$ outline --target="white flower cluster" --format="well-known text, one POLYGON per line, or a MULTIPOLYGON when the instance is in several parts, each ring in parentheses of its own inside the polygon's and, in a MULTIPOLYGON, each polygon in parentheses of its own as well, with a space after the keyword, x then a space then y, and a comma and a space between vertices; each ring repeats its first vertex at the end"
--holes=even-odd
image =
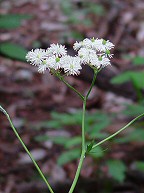
POLYGON ((38 70, 39 72, 43 72, 48 69, 51 73, 57 72, 61 72, 62 71, 68 75, 77 75, 79 74, 83 64, 87 64, 91 67, 98 69, 102 68, 108 65, 110 65, 110 58, 114 57, 113 56, 110 52, 111 49, 114 48, 114 44, 112 44, 108 39, 107 41, 103 39, 93 39, 95 38, 89 39, 87 38, 82 41, 74 43, 74 47, 73 45, 74 50, 78 52, 78 54, 74 57, 67 55, 67 52, 66 47, 58 44, 51 44, 49 48, 47 50, 41 49, 37 49, 29 51, 26 56, 27 61, 31 63, 33 65, 38 66, 38 70))

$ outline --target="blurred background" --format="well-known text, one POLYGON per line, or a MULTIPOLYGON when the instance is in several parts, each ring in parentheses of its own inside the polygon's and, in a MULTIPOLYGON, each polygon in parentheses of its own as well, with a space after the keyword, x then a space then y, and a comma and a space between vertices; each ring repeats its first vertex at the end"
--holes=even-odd
MULTIPOLYGON (((97 142, 116 131, 127 123, 136 116, 144 112, 144 99, 143 95, 144 83, 144 0, 70 0, 19 0, 0 0, 0 103, 9 113, 17 130, 39 164, 42 170, 51 183, 56 193, 67 192, 74 177, 77 166, 80 153, 81 136, 81 113, 82 103, 76 95, 61 82, 47 72, 44 74, 39 74, 36 68, 25 62, 25 56, 27 51, 35 48, 46 48, 52 43, 58 43, 65 44, 69 54, 74 55, 72 48, 73 42, 94 37, 108 39, 116 45, 113 50, 114 56, 112 60, 112 66, 108 66, 100 72, 87 104, 86 129, 86 138, 88 143, 93 139, 97 142)), ((141 119, 115 138, 108 142, 97 148, 86 157, 78 184, 74 193, 144 193, 144 119, 141 119)), ((46 186, 42 181, 27 155, 20 144, 9 125, 9 124, 2 112, 0 115, 0 193, 33 193, 47 192, 46 186)), ((91 69, 85 66, 80 76, 76 77, 66 77, 68 82, 81 92, 85 94, 89 87, 93 75, 91 69)))

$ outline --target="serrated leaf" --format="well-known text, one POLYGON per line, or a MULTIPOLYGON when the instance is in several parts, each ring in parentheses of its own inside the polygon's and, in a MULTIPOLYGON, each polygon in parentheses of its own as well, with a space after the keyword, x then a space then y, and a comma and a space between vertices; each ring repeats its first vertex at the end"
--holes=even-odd
POLYGON ((57 161, 58 165, 63 165, 74 160, 78 159, 80 156, 80 149, 72 149, 74 150, 70 150, 65 152, 60 155, 57 161))
POLYGON ((10 58, 20 60, 25 61, 25 57, 27 53, 27 50, 21 46, 19 45, 7 42, 5 43, 1 43, 0 46, 0 53, 1 53, 6 56, 10 58))
POLYGON ((109 173, 111 177, 112 177, 119 182, 123 182, 125 178, 126 166, 121 160, 117 160, 111 159, 112 160, 108 160, 107 163, 109 173))
POLYGON ((21 21, 25 19, 29 19, 33 17, 29 15, 24 15, 12 14, 8 14, 6 15, 0 15, 0 28, 5 29, 13 29, 19 27, 21 25, 21 21))

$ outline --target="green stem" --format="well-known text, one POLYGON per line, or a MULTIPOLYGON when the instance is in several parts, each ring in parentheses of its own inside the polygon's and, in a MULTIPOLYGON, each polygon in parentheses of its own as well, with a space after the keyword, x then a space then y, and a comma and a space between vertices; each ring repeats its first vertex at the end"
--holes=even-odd
POLYGON ((76 173, 74 178, 73 182, 69 191, 69 193, 73 193, 73 192, 78 180, 82 166, 85 156, 86 151, 85 146, 85 118, 86 104, 88 97, 94 85, 96 79, 97 73, 98 72, 94 70, 94 74, 92 83, 91 84, 90 88, 87 93, 86 95, 83 99, 83 106, 82 121, 82 149, 80 158, 76 173))
POLYGON ((67 82, 65 80, 62 76, 58 76, 59 79, 71 89, 76 93, 78 94, 78 95, 82 100, 83 101, 84 100, 84 96, 72 86, 67 82))
POLYGON ((85 148, 85 127, 84 129, 85 125, 85 117, 86 103, 86 99, 84 99, 83 103, 83 107, 82 122, 82 149, 80 158, 76 173, 74 178, 73 182, 69 191, 69 193, 72 193, 73 192, 78 180, 82 166, 85 156, 86 151, 85 148))
POLYGON ((40 175, 46 184, 48 188, 51 193, 55 193, 54 192, 51 187, 44 175, 38 165, 34 159, 32 155, 28 149, 19 135, 10 118, 7 112, 0 106, 0 110, 5 114, 14 132, 20 142, 27 153, 35 166, 40 175))
POLYGON ((107 141, 114 137, 124 130, 132 124, 137 120, 142 117, 144 116, 144 113, 140 115, 135 118, 130 122, 119 130, 113 134, 101 141, 93 146, 92 149, 93 149, 107 141))
POLYGON ((94 70, 94 74, 92 82, 90 87, 87 93, 86 98, 87 99, 93 87, 96 80, 96 79, 98 72, 97 70, 94 70))

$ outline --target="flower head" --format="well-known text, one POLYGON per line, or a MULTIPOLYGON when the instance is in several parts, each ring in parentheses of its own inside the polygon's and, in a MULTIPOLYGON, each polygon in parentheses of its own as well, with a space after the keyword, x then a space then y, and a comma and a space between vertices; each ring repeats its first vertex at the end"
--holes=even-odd
POLYGON ((78 52, 78 56, 80 57, 81 61, 81 63, 85 64, 89 64, 91 60, 92 57, 96 56, 96 52, 94 50, 87 48, 81 48, 78 52))
POLYGON ((47 49, 47 53, 52 56, 53 55, 57 56, 55 57, 60 57, 66 55, 67 52, 65 46, 64 46, 57 44, 51 44, 49 48, 47 49))
POLYGON ((47 69, 50 70, 48 65, 46 61, 47 60, 43 60, 43 62, 39 65, 38 66, 38 72, 40 73, 44 73, 47 69))
POLYGON ((110 65, 110 58, 114 57, 113 56, 110 52, 111 49, 114 48, 114 44, 112 43, 108 40, 91 38, 92 39, 86 38, 82 41, 78 42, 76 41, 73 46, 74 50, 78 52, 78 54, 74 57, 67 55, 67 52, 66 47, 60 44, 51 44, 49 48, 47 50, 41 49, 37 49, 29 51, 26 56, 27 61, 34 65, 38 66, 38 71, 40 72, 44 72, 48 69, 51 73, 57 75, 62 73, 63 72, 67 74, 68 75, 77 75, 79 74, 81 69, 82 69, 82 64, 86 64, 90 66, 91 68, 95 68, 99 69, 104 67, 108 65, 110 65))
POLYGON ((67 56, 69 55, 63 57, 61 63, 62 61, 62 68, 63 68, 65 73, 68 75, 77 75, 79 74, 81 69, 82 69, 80 62, 80 58, 78 57, 67 56))
POLYGON ((92 57, 91 60, 90 66, 91 65, 97 68, 97 69, 102 68, 103 68, 108 65, 110 65, 110 61, 107 57, 103 56, 99 56, 101 57, 92 57))
POLYGON ((46 60, 46 62, 50 69, 52 69, 57 70, 61 68, 61 58, 54 56, 50 57, 46 60))
POLYGON ((78 42, 76 41, 73 46, 73 48, 76 52, 77 51, 82 47, 83 47, 83 42, 82 41, 78 42))
POLYGON ((47 54, 45 50, 43 49, 37 49, 33 50, 33 49, 27 53, 26 57, 27 61, 31 63, 32 65, 36 65, 37 66, 41 64, 42 64, 43 60, 45 60, 47 58, 47 54))

